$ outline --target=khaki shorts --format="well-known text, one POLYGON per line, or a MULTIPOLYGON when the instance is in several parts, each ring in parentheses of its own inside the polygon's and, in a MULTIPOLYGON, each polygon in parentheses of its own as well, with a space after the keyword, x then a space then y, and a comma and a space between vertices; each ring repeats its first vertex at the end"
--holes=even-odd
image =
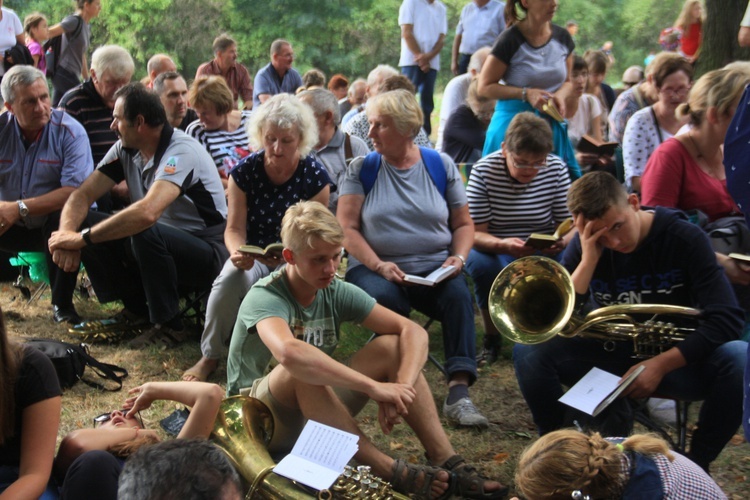
MULTIPOLYGON (((267 449, 271 455, 286 454, 291 451, 307 420, 299 409, 287 407, 279 402, 271 393, 269 385, 270 374, 262 378, 256 379, 250 389, 241 389, 240 393, 257 399, 264 403, 270 410, 274 421, 274 433, 267 449)), ((334 392, 348 410, 352 416, 356 416, 369 401, 369 397, 363 393, 346 389, 334 388, 334 392)))

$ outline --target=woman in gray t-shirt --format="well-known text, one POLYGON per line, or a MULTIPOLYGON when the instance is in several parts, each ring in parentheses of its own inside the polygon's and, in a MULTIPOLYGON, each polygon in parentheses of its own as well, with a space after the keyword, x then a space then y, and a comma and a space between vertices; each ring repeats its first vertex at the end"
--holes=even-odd
POLYGON ((89 76, 86 53, 89 47, 91 34, 90 21, 99 15, 101 8, 101 0, 76 0, 77 9, 75 14, 67 16, 59 23, 49 29, 49 38, 63 35, 60 55, 52 81, 54 90, 53 99, 53 106, 57 106, 62 97, 66 92, 80 83, 79 74, 85 81, 89 76))

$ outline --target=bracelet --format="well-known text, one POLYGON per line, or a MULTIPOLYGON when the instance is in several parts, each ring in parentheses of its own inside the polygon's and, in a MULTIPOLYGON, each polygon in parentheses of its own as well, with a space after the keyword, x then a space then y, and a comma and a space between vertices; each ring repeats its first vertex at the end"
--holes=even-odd
POLYGON ((461 254, 456 254, 452 256, 457 258, 462 262, 462 266, 464 266, 465 268, 466 262, 464 258, 461 254))
POLYGON ((528 91, 528 87, 523 87, 521 92, 522 92, 521 96, 521 100, 525 102, 528 102, 527 95, 528 91))

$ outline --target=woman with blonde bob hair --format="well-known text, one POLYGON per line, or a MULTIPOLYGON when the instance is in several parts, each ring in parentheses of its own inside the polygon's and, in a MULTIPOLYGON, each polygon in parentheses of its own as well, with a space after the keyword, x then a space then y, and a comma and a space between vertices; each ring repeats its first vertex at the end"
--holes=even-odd
POLYGON ((461 177, 451 158, 433 150, 417 146, 414 140, 422 127, 423 115, 415 96, 407 90, 399 89, 381 93, 367 102, 366 113, 370 126, 368 135, 376 151, 366 157, 353 159, 341 188, 337 216, 346 233, 344 245, 349 253, 346 279, 375 297, 381 305, 408 317, 412 307, 442 322, 449 394, 443 407, 444 414, 453 424, 471 427, 488 427, 488 421, 470 401, 468 389, 477 376, 472 298, 462 271, 472 245, 474 233, 461 177), (454 266, 446 278, 435 286, 411 285, 406 274, 424 277, 441 267, 454 266))
POLYGON ((309 152, 318 140, 317 123, 311 108, 290 94, 277 94, 254 110, 247 127, 250 143, 258 150, 243 159, 229 172, 227 225, 224 237, 230 256, 214 283, 208 300, 205 326, 201 341, 202 358, 184 373, 183 381, 204 381, 217 367, 220 359, 225 359, 240 304, 252 285, 283 263, 279 255, 261 256, 239 250, 242 245, 251 245, 263 248, 280 241, 282 219, 287 208, 301 200, 312 200, 328 205, 331 182, 323 164, 309 152))
POLYGON ((710 476, 697 465, 682 455, 670 451, 665 441, 653 435, 637 434, 626 439, 616 438, 605 439, 598 432, 590 435, 574 430, 559 430, 544 435, 524 451, 519 460, 515 477, 515 484, 521 494, 528 500, 545 499, 561 499, 679 498, 722 499, 726 497, 710 476))
POLYGON ((225 190, 229 172, 239 161, 250 153, 249 140, 245 129, 253 112, 235 109, 233 95, 224 78, 220 76, 213 75, 198 77, 191 86, 188 95, 188 101, 197 114, 199 119, 187 126, 186 133, 201 142, 213 159, 220 174, 225 190))

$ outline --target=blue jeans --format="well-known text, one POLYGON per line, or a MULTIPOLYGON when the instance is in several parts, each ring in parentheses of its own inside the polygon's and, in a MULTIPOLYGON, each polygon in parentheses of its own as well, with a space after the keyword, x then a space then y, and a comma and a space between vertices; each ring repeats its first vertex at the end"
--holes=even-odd
POLYGON ((746 440, 750 442, 750 346, 746 353, 747 359, 744 384, 744 403, 743 426, 746 440))
MULTIPOLYGON (((480 309, 488 309, 488 296, 493 283, 498 274, 509 264, 517 258, 507 254, 494 254, 482 252, 472 249, 466 263, 466 268, 474 282, 476 302, 480 309)), ((563 251, 554 256, 546 256, 557 260, 558 262, 562 259, 563 251)))
POLYGON ((430 116, 434 108, 434 101, 433 97, 437 74, 437 70, 431 69, 425 73, 417 65, 412 66, 403 66, 401 69, 403 74, 408 77, 420 94, 421 107, 424 115, 424 122, 423 127, 428 137, 431 133, 431 127, 430 116))
MULTIPOLYGON (((655 391, 659 396, 689 401, 703 401, 696 430, 693 434, 689 457, 705 469, 718 455, 737 430, 742 418, 742 389, 748 343, 741 341, 730 341, 716 348, 706 359, 681 368, 666 375, 655 391)), ((540 435, 564 427, 567 406, 557 401, 564 393, 562 385, 572 386, 594 366, 620 376, 640 361, 632 358, 632 346, 627 342, 615 342, 615 350, 609 353, 603 349, 601 341, 581 338, 567 339, 557 337, 538 345, 515 345, 513 350, 514 366, 521 391, 529 407, 540 435)), ((623 430, 621 435, 627 435, 627 428, 623 430)), ((604 418, 609 409, 600 416, 604 418)))
POLYGON ((445 367, 449 375, 459 372, 468 372, 473 383, 477 376, 474 313, 470 291, 463 275, 443 281, 434 287, 422 286, 400 286, 387 280, 362 264, 347 271, 345 279, 361 288, 377 300, 379 304, 408 318, 412 307, 430 317, 440 321, 442 326, 444 351, 446 359, 445 367))
POLYGON ((458 63, 458 75, 467 73, 469 64, 472 56, 472 54, 468 54, 460 53, 458 63))

